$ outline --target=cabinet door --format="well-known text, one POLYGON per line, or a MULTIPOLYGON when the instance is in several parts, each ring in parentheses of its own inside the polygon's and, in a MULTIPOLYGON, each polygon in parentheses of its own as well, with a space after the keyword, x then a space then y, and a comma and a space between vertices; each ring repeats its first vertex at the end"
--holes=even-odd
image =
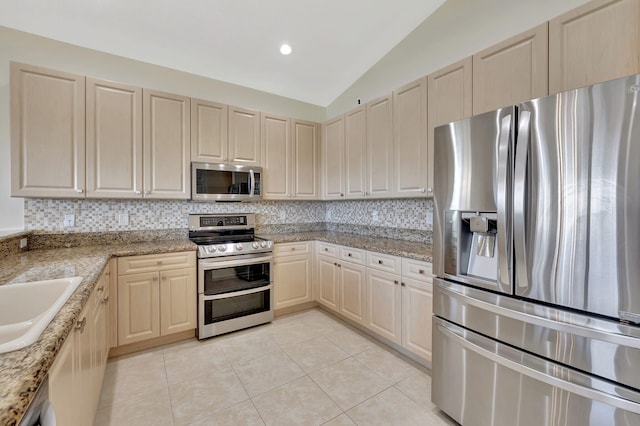
POLYGON ((92 344, 92 336, 93 330, 90 317, 91 311, 87 305, 79 317, 78 328, 75 329, 74 347, 76 364, 75 369, 75 382, 78 400, 76 402, 76 410, 78 411, 79 425, 88 425, 93 424, 94 410, 94 401, 96 398, 93 391, 92 356, 93 349, 92 344))
POLYGON ((367 327, 381 336, 397 344, 401 344, 401 295, 400 276, 385 272, 368 269, 367 272, 367 318, 367 327))
POLYGON ((365 197, 368 190, 367 185, 367 178, 366 135, 366 112, 365 105, 345 114, 345 167, 346 189, 345 193, 347 198, 361 198, 365 197))
POLYGON ((318 124, 294 119, 292 123, 292 135, 291 190, 292 196, 298 199, 318 199, 318 151, 319 147, 318 136, 318 124))
POLYGON ((143 139, 142 126, 142 89, 111 82, 87 78, 86 85, 86 175, 87 197, 100 198, 110 197, 117 198, 142 198, 142 164, 143 139))
POLYGON ((340 278, 339 280, 340 298, 340 313, 346 317, 366 327, 366 307, 367 303, 366 294, 366 267, 348 262, 340 262, 338 269, 340 278))
POLYGON ((345 153, 344 147, 345 141, 344 136, 344 117, 341 116, 327 122, 324 126, 324 135, 322 151, 322 163, 323 199, 344 199, 345 183, 344 175, 345 153))
POLYGON ((402 284, 402 346, 419 356, 430 362, 432 351, 432 317, 433 291, 431 281, 425 282, 409 279, 403 277, 402 284))
POLYGON ((113 257, 109 262, 109 300, 107 304, 109 312, 109 325, 110 347, 111 348, 118 346, 118 328, 117 291, 118 287, 117 283, 118 273, 118 263, 117 258, 113 257))
POLYGON ((288 256, 278 257, 274 259, 274 287, 275 309, 283 308, 309 302, 313 300, 312 291, 312 278, 311 255, 306 255, 288 256))
POLYGON ((56 357, 49 371, 49 399, 54 408, 57 423, 61 425, 77 425, 81 424, 79 421, 78 400, 79 402, 78 388, 76 385, 75 364, 76 366, 75 339, 76 333, 72 330, 69 334, 65 342, 56 357))
POLYGON ((262 142, 263 162, 264 175, 262 184, 263 192, 263 198, 268 199, 286 199, 291 196, 291 184, 290 179, 291 175, 290 164, 291 159, 290 118, 278 116, 263 113, 261 117, 262 124, 261 135, 262 142))
POLYGON ((190 103, 191 107, 191 133, 190 137, 191 155, 191 161, 205 162, 210 163, 223 163, 227 161, 228 157, 228 106, 224 104, 198 99, 192 98, 190 103))
MULTIPOLYGON (((433 160, 434 128, 441 125, 468 117, 472 115, 472 58, 467 58, 427 76, 428 86, 428 157, 433 160)), ((433 188, 433 167, 428 172, 428 188, 433 188)))
POLYGON ((185 269, 170 270, 160 272, 160 335, 166 335, 196 328, 196 302, 197 293, 195 272, 195 268, 183 268, 185 269))
POLYGON ((188 199, 190 195, 190 101, 188 97, 143 89, 144 103, 143 107, 144 125, 144 197, 160 199, 188 199))
POLYGON ((11 73, 11 92, 10 96, 11 124, 11 195, 22 197, 84 197, 85 183, 85 77, 12 62, 10 67, 11 73))
POLYGON ((122 276, 118 276, 118 346, 149 339, 160 335, 159 303, 159 275, 156 271, 122 276))
POLYGON ((260 127, 260 115, 258 112, 229 106, 229 162, 232 164, 250 165, 261 166, 260 127))
POLYGON ((328 308, 339 313, 339 303, 338 282, 339 278, 337 269, 337 263, 335 259, 323 256, 318 256, 318 302, 328 308))
POLYGON ((367 164, 366 168, 368 181, 366 191, 368 195, 376 197, 388 197, 393 194, 394 182, 393 157, 394 153, 392 97, 388 96, 367 103, 366 122, 366 138, 367 142, 366 146, 367 164))
POLYGON ((546 96, 548 92, 548 24, 546 23, 527 31, 480 52, 473 56, 473 115, 478 114, 539 97, 546 96))
POLYGON ((104 286, 104 275, 98 283, 98 287, 94 292, 90 301, 91 307, 90 322, 91 332, 91 386, 93 398, 91 407, 94 412, 97 409, 98 397, 101 391, 103 377, 106 364, 106 358, 105 347, 107 339, 106 330, 106 314, 103 301, 105 297, 104 289, 108 291, 104 286))
POLYGON ((433 166, 433 159, 428 156, 427 125, 427 81, 426 77, 402 87, 394 91, 393 100, 394 128, 394 182, 395 186, 394 195, 401 197, 412 197, 428 195, 432 195, 431 187, 427 193, 428 183, 428 172, 433 166))
POLYGON ((640 72, 639 54, 640 50, 639 33, 639 0, 595 0, 549 21, 549 93, 556 93, 640 72))

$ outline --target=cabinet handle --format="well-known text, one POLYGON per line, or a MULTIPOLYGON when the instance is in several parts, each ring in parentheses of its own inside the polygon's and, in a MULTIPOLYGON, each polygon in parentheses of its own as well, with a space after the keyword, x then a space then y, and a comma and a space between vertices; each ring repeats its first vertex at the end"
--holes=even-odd
POLYGON ((383 264, 383 261, 382 260, 378 260, 378 264, 383 264))
POLYGON ((139 190, 134 190, 134 193, 138 195, 142 194, 141 193, 141 191, 139 190))
POLYGON ((103 305, 104 304, 108 303, 109 299, 109 296, 108 296, 102 300, 103 305))
POLYGON ((77 322, 74 328, 75 330, 81 332, 79 333, 83 333, 84 329, 86 325, 87 319, 85 315, 82 320, 77 322))
POLYGON ((432 188, 430 187, 428 187, 427 190, 427 192, 431 193, 432 192, 432 188))
POLYGON ((74 190, 78 193, 82 193, 85 191, 82 189, 76 189, 74 190))
POLYGON ((394 280, 394 284, 397 285, 399 282, 396 280, 394 280))

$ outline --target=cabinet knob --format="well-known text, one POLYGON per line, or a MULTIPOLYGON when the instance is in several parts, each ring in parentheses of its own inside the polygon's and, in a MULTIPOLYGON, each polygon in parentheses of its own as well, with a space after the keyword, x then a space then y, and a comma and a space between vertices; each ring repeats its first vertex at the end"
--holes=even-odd
POLYGON ((109 299, 109 296, 108 296, 102 300, 103 305, 104 304, 108 303, 109 299))
POLYGON ((82 320, 77 322, 74 328, 75 330, 80 332, 81 333, 83 332, 86 325, 87 320, 85 315, 82 320))
POLYGON ((404 287, 405 285, 405 283, 403 282, 401 282, 401 286, 404 287))
POLYGON ((163 261, 157 261, 157 265, 162 265, 163 263, 163 261))
POLYGON ((334 266, 337 266, 337 264, 338 263, 334 262, 334 266))
POLYGON ((328 251, 328 247, 327 249, 325 246, 324 251, 328 251))
POLYGON ((134 193, 138 195, 142 194, 141 193, 141 191, 139 190, 134 190, 134 193))
POLYGON ((292 246, 291 251, 295 251, 295 247, 294 249, 292 246))
POLYGON ((378 264, 383 264, 383 261, 382 260, 378 260, 378 264))
POLYGON ((350 253, 348 253, 348 257, 352 257, 352 254, 350 253))
POLYGON ((342 193, 340 193, 340 197, 344 197, 344 194, 342 193))
POLYGON ((156 275, 154 278, 153 276, 153 281, 158 281, 158 277, 156 275))
POLYGON ((422 269, 421 268, 418 272, 420 273, 418 274, 423 274, 426 272, 422 269))
POLYGON ((78 193, 82 193, 85 191, 82 189, 76 189, 74 190, 78 193))
POLYGON ((165 277, 164 275, 162 278, 163 281, 166 281, 167 279, 166 275, 165 277))
POLYGON ((104 286, 101 286, 97 288, 98 293, 99 292, 102 292, 104 290, 104 286))
POLYGON ((341 266, 341 264, 336 265, 340 268, 341 266))
POLYGON ((394 284, 397 285, 399 282, 396 280, 394 280, 394 284))
POLYGON ((431 193, 432 192, 432 188, 430 187, 428 187, 427 190, 427 192, 431 193))

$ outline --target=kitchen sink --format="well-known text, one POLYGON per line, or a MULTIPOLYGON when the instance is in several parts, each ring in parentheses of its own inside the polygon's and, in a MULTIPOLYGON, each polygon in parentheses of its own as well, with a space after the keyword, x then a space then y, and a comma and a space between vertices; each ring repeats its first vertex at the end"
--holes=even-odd
POLYGON ((13 283, 0 286, 0 354, 23 348, 32 344, 37 340, 46 327, 82 281, 82 277, 63 278, 23 283, 13 283))

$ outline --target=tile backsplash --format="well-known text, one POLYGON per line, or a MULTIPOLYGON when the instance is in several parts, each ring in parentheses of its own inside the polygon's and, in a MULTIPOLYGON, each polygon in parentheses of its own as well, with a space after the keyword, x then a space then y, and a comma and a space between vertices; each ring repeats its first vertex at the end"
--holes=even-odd
POLYGON ((257 227, 271 225, 314 224, 326 222, 343 225, 353 225, 421 230, 431 232, 433 205, 431 199, 372 200, 336 201, 263 201, 252 203, 203 203, 178 200, 85 200, 47 199, 24 199, 24 214, 25 230, 31 230, 53 232, 92 232, 187 228, 187 214, 198 213, 257 213, 257 227), (65 226, 65 216, 74 215, 74 226, 65 226))

